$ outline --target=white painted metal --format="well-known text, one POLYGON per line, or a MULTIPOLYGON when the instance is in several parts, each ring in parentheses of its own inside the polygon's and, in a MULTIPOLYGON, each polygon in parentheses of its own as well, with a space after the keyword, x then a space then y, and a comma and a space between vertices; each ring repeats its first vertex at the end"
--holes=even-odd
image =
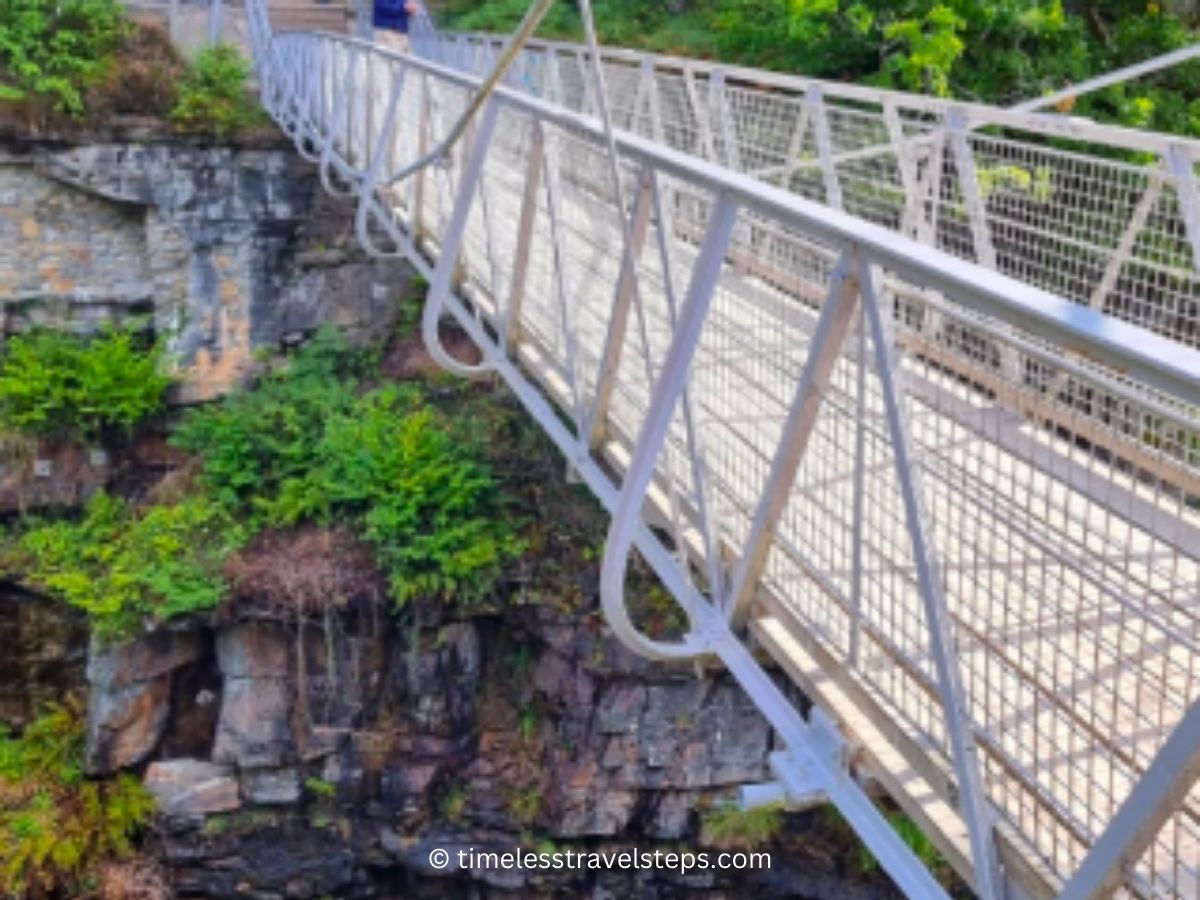
MULTIPOLYGON (((614 116, 622 127, 707 159, 782 185, 807 197, 836 204, 861 217, 892 228, 911 227, 915 205, 932 204, 930 223, 921 226, 919 238, 941 249, 979 262, 1083 304, 1095 296, 1114 257, 1120 276, 1106 294, 1105 311, 1200 347, 1200 271, 1180 230, 1186 206, 1166 205, 1147 223, 1143 240, 1126 249, 1120 242, 1154 168, 1138 161, 1147 153, 1181 159, 1179 171, 1200 164, 1200 142, 1033 111, 1050 97, 1005 109, 610 48, 601 54, 610 84, 631 84, 631 90, 615 93, 614 116), (828 153, 817 122, 806 153, 807 99, 819 93, 828 117, 828 153), (727 110, 732 135, 717 142, 711 120, 715 109, 727 110), (952 159, 982 174, 972 179, 960 165, 942 168, 943 142, 952 133, 952 159), (923 169, 926 191, 915 196, 905 168, 923 169), (645 95, 658 102, 656 116, 638 115, 645 95), (817 168, 821 178, 796 177, 817 168), (1155 305, 1172 312, 1158 315, 1155 305)), ((575 45, 531 40, 523 51, 525 58, 574 59, 575 45)), ((1198 49, 1190 48, 1113 76, 1113 82, 1180 61, 1198 49)), ((438 60, 446 40, 432 35, 418 50, 438 60)), ((493 45, 497 37, 470 34, 470 43, 493 45)), ((554 102, 584 111, 572 97, 556 96, 554 102)), ((1089 82, 1070 90, 1083 92, 1095 86, 1089 82)))
POLYGON ((1137 64, 1131 65, 1039 97, 1023 102, 1013 108, 1019 111, 1032 111, 1057 105, 1067 100, 1073 100, 1085 94, 1128 81, 1200 58, 1200 43, 1169 52, 1137 64))
MULTIPOLYGON (((695 157, 705 123, 724 162, 728 124, 747 170, 768 169, 743 130, 753 102, 745 71, 725 70, 722 93, 702 66, 664 83, 661 62, 605 50, 603 76, 615 98, 640 98, 612 118, 650 136, 607 130, 571 107, 591 103, 603 116, 604 89, 585 102, 588 53, 523 54, 490 102, 465 153, 447 153, 420 193, 386 186, 422 155, 420 135, 443 136, 480 93, 476 76, 334 36, 272 35, 261 12, 251 15, 263 102, 301 148, 312 148, 332 186, 359 198, 369 250, 405 254, 432 282, 424 325, 433 350, 442 313, 452 316, 484 352, 479 370, 499 373, 614 517, 601 579, 603 605, 616 634, 637 651, 662 658, 719 657, 777 730, 783 750, 771 763, 792 804, 828 796, 910 897, 944 896, 853 780, 848 747, 824 719, 803 719, 725 618, 733 595, 744 594, 753 623, 767 616, 796 649, 780 660, 793 673, 811 656, 842 699, 823 699, 852 736, 870 724, 873 738, 858 749, 907 810, 943 804, 920 820, 983 896, 1045 895, 1094 870, 1100 840, 1118 849, 1121 890, 1144 897, 1200 895, 1200 792, 1177 780, 1165 795, 1154 773, 1193 765, 1195 749, 1171 737, 1196 715, 1200 683, 1200 355, 1179 330, 1194 317, 1160 266, 1154 292, 1124 270, 1098 308, 1012 277, 1037 272, 1005 255, 1039 252, 1005 216, 1004 173, 983 170, 991 137, 965 130, 999 273, 896 233, 906 205, 915 235, 957 234, 962 256, 976 252, 943 105, 898 94, 861 136, 861 147, 890 142, 909 153, 889 228, 853 216, 877 157, 847 157, 844 93, 822 85, 830 148, 821 167, 817 121, 800 90, 777 141, 799 160, 781 186, 826 200, 829 174, 837 176, 847 213, 695 157), (680 635, 644 635, 624 606, 624 567, 635 548, 681 605, 689 623, 680 635), (868 326, 823 339, 838 314, 837 259, 853 257, 869 273, 868 326), (393 88, 367 116, 362 72, 393 88), (638 328, 614 327, 614 299, 628 295, 638 328), (827 383, 817 393, 800 387, 827 364, 827 383), (601 373, 613 383, 609 401, 596 405, 601 373), (672 523, 665 539, 646 526, 649 519, 672 523), (631 207, 613 187, 639 185, 631 207), (626 334, 618 354, 605 349, 612 334, 626 334), (934 125, 915 127, 917 107, 934 125)), ((1190 266, 1186 172, 1068 156, 1075 177, 1118 173, 1130 190, 1111 237, 1142 267, 1147 243, 1190 266)), ((416 36, 445 59, 469 65, 468 42, 416 36)), ((967 107, 968 129, 983 113, 967 107)))

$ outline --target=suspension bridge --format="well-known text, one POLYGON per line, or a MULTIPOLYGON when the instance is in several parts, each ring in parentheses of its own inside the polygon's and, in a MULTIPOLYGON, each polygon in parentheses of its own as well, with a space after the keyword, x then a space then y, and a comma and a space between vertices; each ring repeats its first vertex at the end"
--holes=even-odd
POLYGON ((371 254, 406 257, 430 282, 422 330, 434 359, 458 374, 503 378, 613 517, 602 564, 602 607, 615 634, 634 651, 659 660, 720 659, 778 732, 772 783, 745 787, 744 802, 833 803, 909 897, 945 898, 946 892, 902 841, 861 786, 869 776, 915 821, 980 897, 1200 897, 1200 142, 1037 112, 1059 96, 1007 110, 595 46, 530 41, 534 14, 513 38, 441 34, 423 19, 405 55, 335 32, 275 31, 263 0, 246 6, 263 103, 334 193, 355 199, 357 238, 371 254), (688 627, 674 640, 650 638, 627 614, 623 585, 631 554, 640 554, 686 613, 688 627), (468 368, 442 350, 438 324, 448 316, 480 346, 483 362, 468 368))

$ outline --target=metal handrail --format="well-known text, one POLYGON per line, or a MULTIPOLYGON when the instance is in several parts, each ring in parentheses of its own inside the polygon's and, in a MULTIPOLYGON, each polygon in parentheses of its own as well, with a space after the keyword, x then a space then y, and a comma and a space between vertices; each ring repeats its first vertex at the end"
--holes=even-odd
MULTIPOLYGON (((1191 407, 1200 408, 1200 351, 1028 284, 951 255, 890 230, 733 171, 618 129, 614 135, 619 154, 714 192, 734 192, 743 206, 834 243, 851 240, 868 248, 881 265, 918 283, 926 283, 923 275, 933 272, 954 294, 956 301, 981 313, 1029 331, 1041 333, 1089 359, 1143 381, 1191 407)), ((601 142, 605 134, 594 118, 566 110, 499 83, 492 92, 502 104, 536 115, 540 119, 601 142)), ((472 89, 481 84, 474 76, 432 61, 407 56, 350 36, 328 35, 328 40, 371 52, 463 88, 472 89)))
MULTIPOLYGON (((834 746, 813 723, 802 718, 755 661, 726 613, 743 583, 776 598, 760 565, 766 541, 776 554, 801 554, 777 534, 779 503, 788 502, 814 421, 814 408, 838 409, 845 389, 827 384, 834 363, 862 359, 867 345, 847 349, 843 343, 853 327, 855 308, 863 310, 869 320, 868 333, 886 414, 857 412, 856 427, 873 441, 887 439, 895 454, 891 464, 903 495, 906 529, 916 563, 891 561, 903 570, 915 565, 929 650, 911 651, 897 644, 890 652, 907 653, 905 677, 937 699, 943 712, 937 720, 946 736, 923 746, 933 768, 943 764, 953 767, 948 790, 939 781, 928 781, 940 796, 954 797, 971 839, 974 882, 985 895, 998 896, 1014 875, 1010 869, 997 873, 988 861, 989 847, 999 846, 1003 863, 1015 847, 1027 847, 1012 830, 1013 821, 996 822, 999 799, 981 793, 979 773, 984 760, 1009 766, 1000 777, 1009 778, 1036 797, 1037 808, 1054 810, 1074 835, 1065 847, 1088 846, 1103 829, 1104 822, 1078 821, 1055 805, 1061 800, 1054 782, 1049 787, 1019 759, 1008 756, 992 722, 971 705, 956 671, 967 663, 953 653, 953 639, 975 625, 948 604, 929 510, 923 509, 921 475, 926 466, 917 456, 908 407, 914 402, 892 347, 913 337, 911 330, 895 338, 891 288, 874 280, 882 269, 919 299, 924 291, 935 293, 927 308, 942 308, 949 320, 968 323, 1011 347, 1033 346, 1025 358, 1050 366, 1069 349, 1080 357, 1063 365, 1070 378, 1061 384, 1101 403, 1116 397, 1113 408, 1151 396, 1194 434, 1200 434, 1200 350, 964 260, 855 217, 643 137, 606 130, 593 116, 568 110, 501 84, 491 93, 474 130, 469 153, 456 155, 452 210, 446 216, 440 196, 435 204, 438 220, 433 232, 416 224, 430 206, 374 190, 387 165, 387 153, 412 145, 413 120, 420 129, 425 110, 408 104, 409 117, 400 123, 397 98, 414 84, 455 98, 479 90, 480 80, 437 63, 393 53, 350 38, 293 35, 269 43, 264 49, 274 73, 265 78, 264 99, 273 115, 301 141, 310 136, 329 143, 335 169, 364 173, 349 184, 360 199, 361 233, 370 215, 432 284, 423 322, 428 341, 444 311, 452 315, 482 349, 483 367, 502 376, 614 516, 602 568, 601 601, 616 634, 640 653, 677 658, 711 653, 723 660, 779 733, 788 750, 771 764, 788 788, 788 797, 801 797, 805 786, 825 792, 863 836, 886 868, 912 896, 933 897, 944 893, 912 864, 911 854, 896 845, 894 833, 847 778, 844 759, 821 749, 834 746), (649 347, 641 351, 651 373, 648 387, 636 371, 623 373, 625 389, 653 389, 631 422, 620 418, 597 397, 585 398, 593 417, 614 429, 607 439, 629 450, 626 457, 610 457, 579 424, 580 375, 570 363, 571 338, 592 340, 591 352, 595 352, 596 325, 585 335, 569 316, 569 305, 585 301, 566 294, 561 277, 548 289, 557 293, 562 317, 555 319, 554 295, 539 296, 533 309, 522 313, 516 292, 509 299, 494 277, 495 266, 516 270, 530 261, 521 257, 523 241, 494 243, 486 208, 482 216, 471 216, 475 204, 513 193, 513 165, 524 165, 527 179, 543 174, 541 150, 523 157, 520 134, 552 134, 556 164, 566 166, 577 214, 571 239, 597 238, 604 215, 650 219, 660 241, 659 266, 668 282, 672 271, 667 242, 686 255, 690 276, 689 288, 678 312, 668 296, 669 316, 657 319, 664 355, 651 366, 649 347), (734 543, 730 531, 720 531, 715 555, 697 538, 693 546, 677 525, 671 550, 646 524, 646 506, 666 509, 651 491, 684 477, 671 471, 669 442, 687 439, 693 469, 701 457, 697 448, 671 420, 685 400, 705 335, 719 327, 714 321, 719 287, 726 303, 738 302, 739 315, 762 316, 761 326, 794 332, 793 317, 817 318, 817 324, 798 338, 808 349, 799 381, 792 371, 785 376, 796 388, 786 415, 766 430, 772 435, 783 425, 766 480, 736 513, 743 524, 734 543), (343 56, 369 56, 391 73, 391 95, 358 98, 383 115, 359 116, 361 130, 354 129, 325 105, 313 107, 311 86, 321 73, 312 73, 308 58, 329 62, 316 48, 335 49, 343 56), (739 252, 755 249, 755 234, 738 231, 747 224, 797 238, 816 255, 841 259, 831 274, 809 275, 827 287, 819 297, 736 275, 739 252), (636 547, 687 614, 688 625, 681 640, 651 640, 632 626, 624 601, 625 562, 636 547), (595 165, 605 156, 637 174, 640 187, 632 211, 611 196, 595 165), (688 559, 697 564, 726 553, 741 568, 729 582, 712 578, 705 593, 694 583, 688 559), (684 204, 671 200, 700 196, 711 199, 694 219, 672 225, 672 218, 684 204), (592 158, 591 169, 563 153, 563 144, 579 146, 592 158), (573 412, 574 426, 566 424, 546 398, 573 412), (565 338, 561 345, 542 335, 561 327, 565 338), (501 121, 522 123, 522 128, 500 127, 501 121), (510 326, 514 319, 522 327, 515 333, 510 326), (682 562, 676 550, 690 555, 682 562), (532 325, 533 335, 520 330, 532 325)), ((942 411, 950 426, 980 437, 958 437, 946 452, 971 453, 971 440, 984 442, 987 451, 1002 454, 1030 439, 1015 425, 1025 421, 1035 430, 1042 426, 1037 413, 1025 413, 1022 403, 1042 398, 1023 373, 1015 379, 1003 369, 989 375, 1003 390, 993 390, 987 380, 973 380, 969 370, 956 382, 957 369, 940 367, 933 344, 918 344, 908 358, 937 371, 961 397, 964 409, 942 411)), ((1079 855, 1068 866, 1054 858, 1060 879, 1082 871, 1088 883, 1109 883, 1115 875, 1142 892, 1154 893, 1127 857, 1150 839, 1173 808, 1189 823, 1196 810, 1177 795, 1140 785, 1130 794, 1133 810, 1113 819, 1103 858, 1097 857, 1098 843, 1081 868, 1079 855), (1131 838, 1127 822, 1132 821, 1142 830, 1131 838), (1129 871, 1120 871, 1123 860, 1130 863, 1129 871)), ((1084 500, 1109 483, 1148 507, 1146 512, 1112 500, 1104 521, 1156 523, 1172 513, 1141 498, 1136 480, 1120 471, 1117 463, 1093 450, 1091 459, 1101 471, 1072 473, 1069 459, 1039 463, 1039 473, 1063 490, 1077 489, 1084 500)), ((1102 593, 1105 601, 1138 628, 1177 648, 1190 648, 1187 636, 1194 623, 1194 609, 1161 607, 1176 595, 1142 597, 1135 588, 1101 582, 1087 591, 1102 593)), ((1101 751, 1113 753, 1113 770, 1132 778, 1163 770, 1180 758, 1193 762, 1198 751, 1193 715, 1179 717, 1177 734, 1155 746, 1160 759, 1135 758, 1124 748, 1102 744, 1101 751)), ((1009 521, 1006 503, 1033 517, 1046 515, 1017 494, 1001 497, 997 508, 985 507, 972 514, 986 518, 993 529, 1010 529, 1033 540, 1050 539, 1040 518, 1009 521)), ((1101 578, 1114 563, 1089 544, 1085 558, 1075 559, 1051 545, 1043 549, 1047 561, 1030 560, 1028 566, 1078 573, 1080 578, 1101 578)), ((737 367, 767 364, 750 342, 758 332, 743 335, 735 317, 732 334, 724 335, 719 361, 741 378, 737 367)), ((616 242, 608 239, 609 258, 601 276, 614 289, 615 303, 601 310, 612 332, 624 307, 651 300, 620 288, 627 262, 613 275, 616 242)), ((1196 524, 1182 512, 1172 552, 1189 567, 1200 557, 1196 524)), ((1103 524, 1095 540, 1131 541, 1117 549, 1125 566, 1138 566, 1133 542, 1118 528, 1111 536, 1103 524)), ((880 646, 878 635, 889 623, 872 620, 879 610, 859 610, 865 640, 880 646)), ((549 185, 546 202, 552 244, 560 241, 564 226, 555 209, 556 189, 549 185)), ((544 266, 555 266, 557 249, 533 248, 544 266)), ((697 532, 705 529, 691 506, 683 516, 697 532)), ((1170 698, 1187 710, 1196 700, 1186 693, 1170 698)), ((525 190, 524 208, 537 210, 537 196, 525 190)), ((1128 664, 1135 669, 1157 664, 1132 657, 1128 664)), ((948 462, 935 459, 926 474, 934 474, 948 462)), ((626 354, 638 352, 635 341, 624 338, 626 354)), ((1050 505, 1056 497, 1048 492, 1033 499, 1050 505)), ((819 589, 836 596, 840 587, 827 583, 819 589)), ((1024 448, 1021 453, 1047 454, 1049 448, 1024 448)), ((853 494, 861 517, 862 487, 853 494)), ((864 674, 853 667, 841 674, 856 678, 864 674)), ((535 234, 521 215, 523 235, 535 234)), ((898 732, 909 726, 903 718, 894 725, 898 732)), ((861 473, 866 468, 859 449, 857 465, 861 473)), ((728 514, 719 511, 698 514, 704 518, 728 514)), ((1190 860, 1179 860, 1180 872, 1190 866, 1190 860)), ((820 561, 802 560, 800 565, 817 566, 820 561)), ((957 868, 972 874, 959 857, 957 868)), ((379 252, 367 235, 368 251, 379 252)), ((1081 715, 1067 707, 1062 716, 1081 715)), ((615 332, 619 341, 625 334, 621 325, 615 332)), ((1058 440, 1050 429, 1046 440, 1058 440)), ((1057 388, 1047 399, 1057 400, 1057 388)))

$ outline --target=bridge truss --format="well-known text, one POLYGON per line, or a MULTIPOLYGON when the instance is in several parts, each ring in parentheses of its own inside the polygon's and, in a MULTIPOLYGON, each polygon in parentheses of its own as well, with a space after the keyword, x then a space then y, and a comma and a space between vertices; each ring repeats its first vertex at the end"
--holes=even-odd
POLYGON ((440 164, 414 169, 472 103, 500 45, 490 39, 421 33, 410 57, 334 34, 273 34, 260 3, 250 7, 262 100, 334 192, 357 199, 357 237, 372 254, 405 256, 431 281, 423 328, 432 354, 453 372, 502 377, 613 516, 602 569, 602 606, 615 633, 635 651, 664 660, 717 656, 757 703, 780 737, 771 765, 791 803, 829 799, 910 897, 946 896, 861 789, 855 775, 874 776, 983 897, 1200 896, 1200 297, 1200 229, 1195 196, 1200 143, 1081 122, 613 51, 531 42, 440 164), (625 568, 638 552, 688 614, 685 634, 652 640, 631 621, 624 602, 625 568), (451 316, 483 350, 483 362, 470 370, 441 351, 437 326, 451 316), (612 145, 596 117, 605 81, 619 130, 612 145), (805 716, 790 698, 793 683, 816 705, 805 716))

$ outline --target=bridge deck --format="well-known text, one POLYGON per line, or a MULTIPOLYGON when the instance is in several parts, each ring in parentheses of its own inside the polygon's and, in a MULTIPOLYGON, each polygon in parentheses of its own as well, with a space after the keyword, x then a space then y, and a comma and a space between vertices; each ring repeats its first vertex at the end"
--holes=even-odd
MULTIPOLYGON (((878 267, 899 360, 896 368, 918 465, 913 473, 936 551, 987 800, 1000 819, 1002 847, 1010 874, 1035 896, 1054 894, 1078 865, 1200 693, 1200 416, 1196 408, 1054 339, 976 311, 930 270, 919 284, 896 262, 878 267)), ((583 439, 589 434, 615 485, 626 479, 677 325, 688 283, 705 263, 698 248, 725 190, 677 165, 631 156, 618 161, 633 210, 616 208, 603 144, 582 124, 532 113, 510 98, 498 110, 475 193, 461 195, 462 179, 473 178, 467 151, 395 188, 360 187, 373 159, 384 178, 430 146, 467 103, 466 85, 442 73, 410 66, 399 83, 397 61, 330 39, 319 46, 286 39, 289 117, 314 117, 331 141, 325 164, 385 207, 433 260, 450 232, 456 197, 470 200, 455 282, 485 325, 583 439), (643 223, 637 266, 638 297, 621 326, 621 214, 643 223), (395 84, 395 132, 381 134, 395 84)), ((750 631, 784 669, 863 743, 862 758, 970 878, 970 853, 923 597, 874 347, 867 333, 853 328, 837 359, 754 592, 750 631)), ((812 340, 841 247, 815 221, 775 216, 761 203, 740 208, 714 284, 713 299, 657 466, 646 512, 680 556, 683 573, 701 594, 720 595, 747 542, 807 360, 831 349, 812 340)), ((1200 897, 1200 788, 1191 788, 1126 877, 1124 891, 1152 897, 1200 897)))
MULTIPOLYGON (((927 506, 936 524, 940 559, 956 625, 961 665, 978 721, 990 794, 1011 814, 1008 844, 1051 871, 1065 869, 1104 823, 1196 690, 1200 565, 1200 512, 1182 502, 1179 491, 1139 478, 1054 429, 1046 429, 968 382, 972 361, 961 355, 953 372, 911 353, 904 360, 914 439, 921 452, 927 506)), ((848 660, 856 620, 851 588, 858 353, 840 359, 762 586, 757 635, 791 672, 812 665, 805 643, 824 655, 826 678, 855 685, 877 732, 905 723, 896 751, 922 778, 907 780, 901 801, 939 834, 952 859, 965 857, 963 822, 933 799, 951 791, 945 748, 936 682, 878 385, 868 368, 863 416, 866 516, 857 662, 848 660)), ((689 384, 727 549, 736 551, 746 536, 808 346, 818 309, 749 274, 725 272, 689 384)), ((598 210, 594 185, 560 186, 558 215, 571 341, 564 337, 550 234, 534 243, 517 352, 562 410, 577 408, 572 382, 590 391, 603 348, 620 261, 615 225, 598 210)), ((646 359, 631 328, 609 421, 607 457, 620 475, 649 403, 646 359)), ((485 202, 494 223, 518 222, 528 148, 520 140, 499 141, 489 159, 485 202)), ((514 258, 516 231, 506 227, 488 228, 481 213, 468 233, 465 261, 481 283, 492 283, 486 260, 514 258)), ((654 260, 640 273, 652 367, 659 366, 674 331, 654 260)), ((673 466, 660 472, 658 520, 669 524, 671 485, 686 515, 696 510, 684 424, 675 422, 673 466)), ((1200 791, 1159 842, 1182 860, 1200 860, 1200 791)), ((1196 866, 1182 865, 1172 887, 1178 896, 1200 896, 1196 866)), ((677 235, 671 238, 679 272, 691 271, 696 244, 677 235)), ((476 305, 494 326, 503 316, 481 292, 476 305)), ((813 250, 812 268, 819 271, 829 254, 813 250)), ((696 536, 702 525, 691 517, 685 526, 696 536)), ((866 754, 885 759, 884 748, 867 747, 866 754)), ((812 295, 826 287, 814 276, 812 295)), ((659 238, 652 224, 647 246, 659 238)))

